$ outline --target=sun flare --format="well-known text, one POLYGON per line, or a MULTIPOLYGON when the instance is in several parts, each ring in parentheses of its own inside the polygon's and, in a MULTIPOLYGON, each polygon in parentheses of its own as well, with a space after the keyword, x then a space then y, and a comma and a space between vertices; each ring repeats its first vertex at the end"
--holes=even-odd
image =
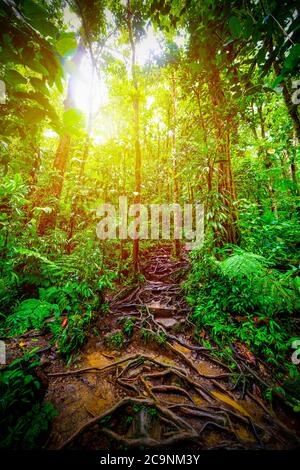
POLYGON ((106 103, 108 99, 108 90, 104 79, 100 75, 98 71, 94 69, 88 56, 85 56, 82 61, 79 71, 76 76, 73 91, 73 97, 76 107, 82 111, 87 116, 91 113, 94 117, 99 111, 100 107, 106 103))

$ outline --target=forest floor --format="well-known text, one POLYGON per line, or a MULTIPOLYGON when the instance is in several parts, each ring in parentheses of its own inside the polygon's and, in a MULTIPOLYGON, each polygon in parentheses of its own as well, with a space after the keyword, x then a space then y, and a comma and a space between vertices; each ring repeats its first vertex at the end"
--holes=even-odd
MULTIPOLYGON (((53 421, 47 443, 48 449, 109 449, 151 447, 157 448, 178 449, 182 446, 191 450, 224 448, 235 449, 286 449, 299 447, 299 425, 294 414, 278 404, 272 406, 263 399, 258 386, 248 380, 253 371, 250 366, 239 366, 238 371, 234 372, 206 349, 196 344, 193 338, 195 326, 187 319, 190 313, 181 284, 189 267, 188 260, 184 255, 178 260, 172 258, 170 247, 159 247, 147 253, 141 268, 146 280, 142 285, 120 289, 117 295, 110 294, 108 313, 97 320, 77 363, 69 367, 50 350, 46 351, 43 372, 47 378, 46 400, 51 400, 59 414, 53 421)), ((260 380, 265 381, 268 371, 260 367, 260 380)), ((47 344, 46 336, 41 341, 39 345, 47 344)))

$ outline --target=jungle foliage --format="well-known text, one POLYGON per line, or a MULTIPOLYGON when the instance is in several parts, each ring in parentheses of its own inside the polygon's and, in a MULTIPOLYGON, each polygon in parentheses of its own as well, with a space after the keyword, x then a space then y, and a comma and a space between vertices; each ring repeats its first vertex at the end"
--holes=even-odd
MULTIPOLYGON (((299 175, 300 117, 299 113, 300 33, 298 1, 174 0, 68 0, 0 0, 0 337, 9 340, 34 330, 47 334, 58 355, 70 363, 75 360, 94 324, 107 310, 105 291, 143 281, 139 269, 143 246, 151 247, 151 243, 114 240, 99 240, 96 235, 97 207, 103 203, 117 204, 119 196, 126 195, 129 203, 202 203, 205 207, 205 244, 191 253, 191 271, 186 284, 186 295, 193 308, 192 320, 196 326, 195 338, 208 347, 213 345, 232 365, 233 351, 242 345, 248 352, 264 361, 277 377, 279 385, 300 381, 297 367, 291 360, 293 341, 299 337, 300 284, 299 175)), ((39 399, 39 383, 34 372, 37 362, 22 357, 0 369, 1 387, 0 447, 35 447, 54 411, 39 399)), ((111 346, 119 350, 134 331, 134 323, 126 321, 121 332, 107 339, 111 346)), ((297 391, 290 403, 298 410, 297 391)), ((147 342, 150 333, 141 331, 142 338, 147 342)), ((163 335, 155 339, 162 345, 166 340, 163 335)), ((174 254, 178 253, 179 245, 175 243, 174 254)))

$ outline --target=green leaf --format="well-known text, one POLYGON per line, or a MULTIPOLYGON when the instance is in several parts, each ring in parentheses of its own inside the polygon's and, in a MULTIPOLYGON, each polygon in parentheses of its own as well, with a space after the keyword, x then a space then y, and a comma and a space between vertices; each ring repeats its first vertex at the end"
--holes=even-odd
POLYGON ((296 44, 290 49, 289 54, 285 60, 283 65, 284 71, 289 72, 291 72, 296 69, 299 64, 300 60, 300 44, 296 44))
POLYGON ((35 107, 31 107, 33 108, 27 108, 24 114, 24 120, 28 123, 33 125, 36 124, 45 118, 45 113, 42 109, 35 107))
POLYGON ((252 19, 248 17, 249 18, 244 19, 242 23, 241 32, 242 37, 246 39, 247 39, 252 35, 253 31, 253 23, 252 19))
POLYGON ((65 56, 70 54, 74 52, 77 48, 77 44, 76 37, 74 33, 69 33, 68 35, 66 34, 60 39, 56 42, 56 49, 61 56, 65 56))
POLYGON ((63 117, 63 122, 65 126, 69 132, 74 132, 80 128, 84 127, 84 116, 82 112, 75 108, 72 108, 64 112, 63 117))
POLYGON ((33 21, 39 19, 47 19, 47 12, 40 5, 35 2, 31 0, 25 0, 23 3, 23 11, 24 15, 28 18, 29 21, 33 21))
POLYGON ((48 81, 50 85, 52 85, 54 81, 57 74, 63 75, 63 70, 59 60, 59 56, 56 54, 55 49, 50 49, 42 48, 42 56, 40 60, 41 65, 48 71, 48 75, 47 80, 48 81))
POLYGON ((31 92, 29 93, 25 92, 21 92, 17 91, 16 93, 15 91, 15 96, 24 99, 28 99, 33 100, 39 104, 47 108, 50 104, 48 98, 43 94, 40 92, 31 92))
POLYGON ((23 4, 23 12, 27 19, 30 24, 35 28, 44 36, 50 36, 54 37, 58 32, 57 28, 48 20, 48 13, 46 9, 45 9, 39 4, 31 0, 25 0, 23 4))
POLYGON ((238 17, 236 16, 231 16, 229 20, 229 29, 231 33, 234 38, 240 38, 242 30, 240 21, 238 17))
POLYGON ((272 88, 274 89, 284 80, 284 76, 283 75, 279 75, 272 84, 272 88))
POLYGON ((36 72, 37 72, 43 75, 44 76, 48 77, 49 76, 49 72, 48 71, 41 63, 36 60, 34 60, 27 64, 30 68, 36 72))
POLYGON ((16 70, 10 69, 12 70, 7 70, 5 74, 5 80, 9 83, 16 85, 22 84, 26 84, 27 82, 26 78, 18 72, 16 70))
POLYGON ((0 51, 0 60, 2 64, 11 63, 19 63, 20 61, 20 57, 15 53, 11 47, 7 46, 6 45, 4 49, 3 47, 0 51))
POLYGON ((57 74, 55 78, 55 84, 57 88, 57 89, 61 94, 63 91, 63 85, 60 74, 57 74))
POLYGON ((30 82, 33 87, 34 88, 47 95, 49 95, 49 91, 47 87, 45 85, 44 81, 38 78, 34 77, 30 77, 30 82))

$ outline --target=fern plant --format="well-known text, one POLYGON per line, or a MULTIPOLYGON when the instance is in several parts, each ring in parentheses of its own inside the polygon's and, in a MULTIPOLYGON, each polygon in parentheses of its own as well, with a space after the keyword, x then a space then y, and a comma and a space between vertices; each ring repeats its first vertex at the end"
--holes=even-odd
POLYGON ((236 283, 237 286, 242 285, 244 292, 247 288, 246 283, 249 284, 248 289, 251 288, 252 294, 253 302, 261 312, 268 314, 280 313, 290 313, 296 309, 299 303, 299 293, 294 284, 289 283, 288 277, 282 275, 271 267, 270 262, 262 256, 247 252, 238 247, 232 255, 220 263, 221 272, 227 278, 236 283))
POLYGON ((59 308, 56 304, 52 304, 38 299, 27 299, 19 304, 15 309, 12 314, 8 316, 4 323, 3 329, 7 334, 9 336, 16 336, 24 333, 30 329, 40 330, 44 327, 46 319, 55 314, 59 314, 59 308))
POLYGON ((255 353, 263 357, 271 364, 278 366, 288 359, 293 325, 291 314, 297 312, 300 297, 297 278, 287 273, 283 275, 271 267, 270 262, 264 257, 236 248, 231 255, 222 261, 218 261, 205 248, 192 254, 192 269, 186 287, 188 300, 194 308, 193 318, 199 330, 205 329, 222 350, 227 346, 236 341, 244 343, 255 353))
POLYGON ((247 252, 239 248, 237 248, 232 256, 230 256, 219 264, 224 275, 232 279, 239 277, 244 277, 250 281, 266 274, 266 268, 269 264, 266 258, 262 256, 252 253, 247 252))

